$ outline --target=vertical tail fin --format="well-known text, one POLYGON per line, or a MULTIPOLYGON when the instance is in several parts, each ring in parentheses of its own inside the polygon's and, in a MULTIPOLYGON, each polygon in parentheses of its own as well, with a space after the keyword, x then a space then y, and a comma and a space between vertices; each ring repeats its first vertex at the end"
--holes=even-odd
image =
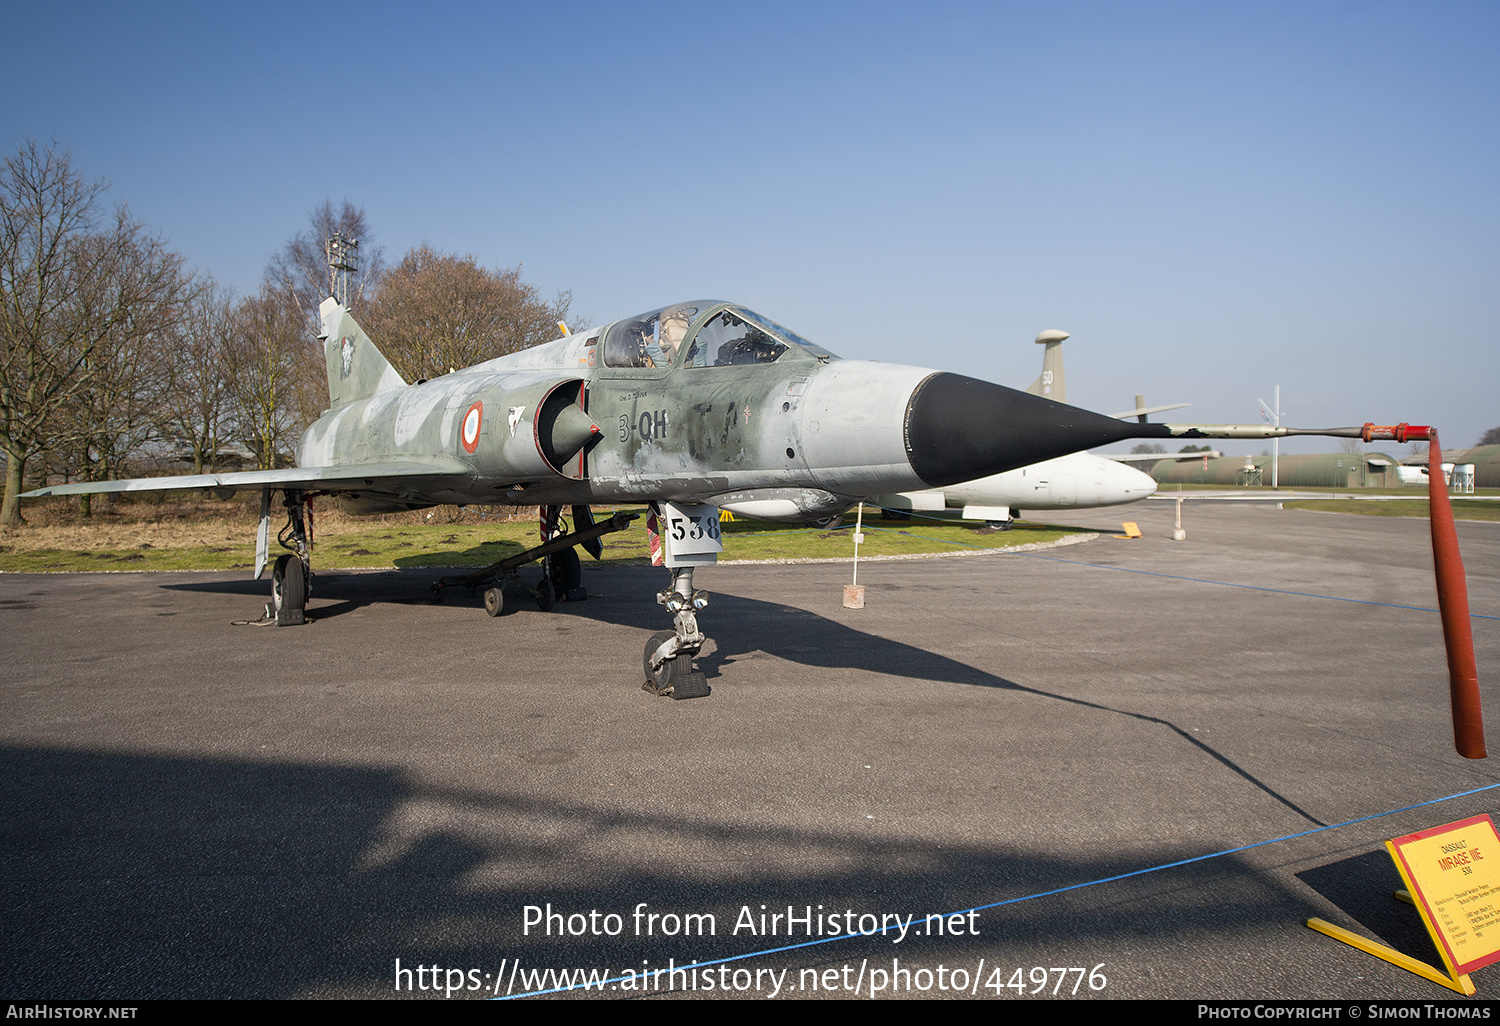
POLYGON ((1045 345, 1042 374, 1026 391, 1031 394, 1040 396, 1062 403, 1066 403, 1066 393, 1061 346, 1062 342, 1069 337, 1069 333, 1060 330, 1052 329, 1040 333, 1035 339, 1036 343, 1045 345))
POLYGON ((407 383, 371 341, 346 309, 331 297, 322 302, 320 309, 330 397, 330 409, 368 398, 377 393, 405 387, 407 383))

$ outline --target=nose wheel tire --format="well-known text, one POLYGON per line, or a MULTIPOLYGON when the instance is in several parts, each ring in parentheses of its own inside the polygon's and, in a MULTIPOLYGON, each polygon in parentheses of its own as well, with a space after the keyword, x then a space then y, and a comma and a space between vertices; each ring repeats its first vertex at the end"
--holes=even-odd
POLYGON ((670 696, 676 700, 705 697, 712 693, 704 674, 693 670, 690 655, 683 655, 663 661, 659 667, 653 669, 651 665, 652 656, 666 642, 675 636, 675 631, 663 631, 653 634, 646 644, 643 660, 646 682, 642 689, 657 696, 670 696))
POLYGON ((658 695, 670 694, 676 670, 677 659, 664 660, 660 666, 653 669, 651 662, 653 654, 666 642, 675 636, 675 631, 661 631, 652 635, 646 644, 643 660, 646 682, 643 689, 658 695))

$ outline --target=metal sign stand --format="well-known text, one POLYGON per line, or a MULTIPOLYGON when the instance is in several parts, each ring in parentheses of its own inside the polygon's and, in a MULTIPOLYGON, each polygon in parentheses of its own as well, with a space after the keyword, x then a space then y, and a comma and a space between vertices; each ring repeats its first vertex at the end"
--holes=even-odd
POLYGON ((865 587, 857 584, 858 549, 864 538, 862 531, 862 520, 863 502, 858 505, 856 529, 853 535, 854 549, 854 557, 853 576, 851 584, 844 586, 843 603, 844 608, 859 609, 865 608, 865 587))
POLYGON ((1306 926, 1465 996, 1477 993, 1468 973, 1500 959, 1500 838, 1487 814, 1386 841, 1386 846, 1406 887, 1393 896, 1416 907, 1445 967, 1440 970, 1398 951, 1317 918, 1306 920, 1306 926))

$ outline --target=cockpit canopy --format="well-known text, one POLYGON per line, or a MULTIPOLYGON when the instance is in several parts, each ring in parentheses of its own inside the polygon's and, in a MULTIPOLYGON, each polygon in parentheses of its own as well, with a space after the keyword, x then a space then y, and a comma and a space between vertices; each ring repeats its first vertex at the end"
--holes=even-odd
POLYGON ((714 367, 775 362, 790 352, 802 351, 823 360, 836 358, 834 354, 748 309, 715 301, 702 301, 674 305, 614 323, 606 329, 602 342, 604 365, 611 368, 684 367, 714 367))

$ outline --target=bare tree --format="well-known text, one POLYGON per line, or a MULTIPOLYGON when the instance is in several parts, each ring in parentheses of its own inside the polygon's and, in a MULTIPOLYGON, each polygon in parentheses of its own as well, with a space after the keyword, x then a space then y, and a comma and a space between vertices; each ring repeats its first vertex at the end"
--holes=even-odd
POLYGON ((256 296, 246 298, 236 306, 225 358, 241 435, 246 444, 255 452, 259 469, 274 469, 295 429, 297 381, 307 348, 305 321, 294 297, 266 281, 256 296))
POLYGON ((230 374, 230 346, 235 328, 234 307, 227 291, 207 279, 184 309, 175 345, 171 349, 169 388, 159 410, 165 431, 186 443, 191 450, 194 473, 213 472, 220 447, 229 439, 235 405, 230 374))
MULTIPOLYGON (((170 324, 162 324, 157 332, 122 333, 122 337, 109 339, 88 362, 89 388, 54 417, 48 454, 48 463, 61 468, 69 479, 86 481, 125 477, 125 464, 162 438, 160 412, 171 383, 170 344, 164 336, 173 334, 170 324)), ((86 517, 92 514, 92 495, 79 495, 81 513, 86 517)))
MULTIPOLYGON (((196 284, 183 273, 180 256, 166 252, 159 240, 140 240, 107 287, 117 291, 113 301, 125 308, 122 317, 87 361, 90 385, 62 414, 65 419, 51 434, 69 476, 80 480, 99 480, 126 476, 126 461, 143 454, 164 438, 162 414, 172 387, 174 353, 179 345, 181 312, 193 300, 196 284), (141 301, 140 294, 153 285, 157 291, 152 301, 141 301)), ((90 495, 79 496, 83 515, 92 513, 90 495)))
POLYGON ((566 318, 571 296, 561 292, 552 304, 544 300, 536 288, 521 281, 521 268, 491 270, 479 266, 475 257, 440 253, 425 244, 409 252, 399 264, 387 271, 361 319, 373 340, 407 380, 428 378, 557 338, 557 322, 566 318))
POLYGON ((371 243, 365 210, 345 199, 337 210, 328 199, 310 213, 308 228, 297 234, 270 260, 265 276, 281 290, 291 293, 311 325, 316 327, 318 306, 331 294, 327 248, 328 240, 336 233, 359 241, 360 267, 350 284, 350 307, 361 309, 384 273, 383 250, 371 243))
POLYGON ((121 208, 107 216, 99 208, 105 182, 86 182, 72 168, 70 155, 28 140, 0 169, 0 445, 7 457, 6 488, 0 511, 0 526, 20 525, 19 499, 27 460, 41 451, 97 431, 87 411, 94 392, 117 369, 117 361, 147 349, 169 323, 185 286, 180 261, 121 208))
POLYGON ((1481 446, 1486 445, 1500 444, 1500 427, 1494 427, 1485 432, 1476 444, 1481 446))
POLYGON ((282 390, 284 400, 293 411, 296 425, 305 428, 327 408, 327 378, 322 348, 316 339, 320 326, 318 308, 332 292, 327 247, 329 239, 336 233, 359 241, 359 269, 350 282, 349 301, 351 308, 361 310, 384 274, 383 250, 372 243, 365 210, 345 199, 337 209, 328 199, 310 213, 308 227, 291 238, 269 263, 263 277, 269 288, 292 297, 307 326, 301 337, 302 345, 290 387, 282 390))

